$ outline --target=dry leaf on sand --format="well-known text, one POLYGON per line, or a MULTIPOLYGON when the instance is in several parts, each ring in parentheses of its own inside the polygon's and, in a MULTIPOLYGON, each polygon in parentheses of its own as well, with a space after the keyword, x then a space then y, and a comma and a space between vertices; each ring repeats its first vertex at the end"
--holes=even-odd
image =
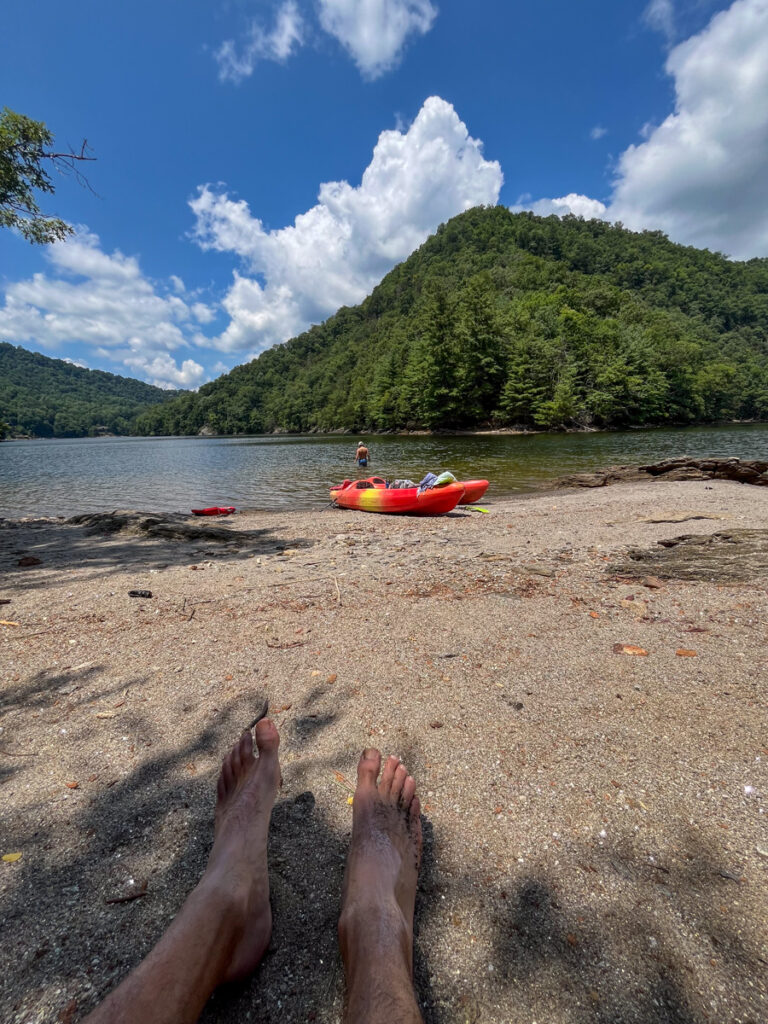
POLYGON ((648 651, 637 645, 616 643, 613 646, 614 653, 626 655, 639 656, 648 656, 648 651))

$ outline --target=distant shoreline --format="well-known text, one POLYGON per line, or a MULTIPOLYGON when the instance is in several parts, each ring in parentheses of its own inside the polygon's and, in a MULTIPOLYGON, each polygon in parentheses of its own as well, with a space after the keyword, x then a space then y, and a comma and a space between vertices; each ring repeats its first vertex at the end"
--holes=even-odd
POLYGON ((577 427, 546 430, 542 429, 509 427, 474 429, 353 430, 349 429, 326 431, 305 431, 297 432, 278 430, 262 433, 209 433, 201 431, 196 434, 101 434, 93 436, 83 434, 64 437, 53 437, 41 435, 32 435, 3 438, 0 443, 43 440, 52 441, 136 439, 163 439, 167 440, 197 438, 207 439, 224 438, 269 437, 397 437, 523 436, 595 434, 614 434, 637 431, 680 430, 710 428, 720 428, 730 426, 768 426, 768 420, 752 419, 737 419, 678 424, 643 424, 620 427, 577 427))

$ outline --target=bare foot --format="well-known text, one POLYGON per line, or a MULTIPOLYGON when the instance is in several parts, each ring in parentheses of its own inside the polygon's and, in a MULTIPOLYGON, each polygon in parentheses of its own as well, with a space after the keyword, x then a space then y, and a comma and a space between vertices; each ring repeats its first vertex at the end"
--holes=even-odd
POLYGON ((348 988, 348 1020, 394 1020, 420 1020, 411 984, 413 953, 413 916, 422 845, 419 801, 414 780, 396 757, 389 757, 377 782, 382 757, 377 749, 367 749, 358 764, 358 781, 353 804, 353 825, 339 926, 340 946, 346 969, 348 988))
POLYGON ((280 782, 280 770, 278 757, 279 735, 273 723, 266 719, 257 724, 255 731, 259 757, 254 759, 252 733, 246 730, 223 763, 218 783, 215 817, 215 840, 201 887, 227 893, 235 917, 239 918, 240 932, 228 969, 222 981, 229 982, 242 978, 254 969, 262 957, 270 940, 272 927, 267 860, 267 842, 271 813, 280 782))

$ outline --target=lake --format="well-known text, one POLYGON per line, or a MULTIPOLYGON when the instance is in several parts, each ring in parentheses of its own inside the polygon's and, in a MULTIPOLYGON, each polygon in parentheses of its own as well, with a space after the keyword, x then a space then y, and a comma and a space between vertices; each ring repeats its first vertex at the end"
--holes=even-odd
MULTIPOLYGON (((226 505, 251 509, 322 508, 327 501, 329 485, 357 475, 353 459, 357 436, 260 436, 256 437, 104 438, 17 441, 0 444, 0 516, 61 515, 118 508, 158 511, 189 511, 193 506, 226 505)), ((640 464, 678 455, 768 458, 768 424, 645 430, 604 433, 461 436, 366 436, 372 460, 366 473, 418 480, 428 471, 452 470, 459 478, 489 478, 488 501, 528 491, 567 473, 587 471, 617 464, 640 464)))

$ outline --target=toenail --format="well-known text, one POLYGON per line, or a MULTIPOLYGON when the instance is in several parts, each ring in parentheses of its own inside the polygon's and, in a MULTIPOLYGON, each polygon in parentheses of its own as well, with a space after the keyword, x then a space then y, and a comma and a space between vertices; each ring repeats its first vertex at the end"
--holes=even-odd
POLYGON ((366 748, 363 753, 364 760, 375 760, 377 752, 375 748, 366 748))

